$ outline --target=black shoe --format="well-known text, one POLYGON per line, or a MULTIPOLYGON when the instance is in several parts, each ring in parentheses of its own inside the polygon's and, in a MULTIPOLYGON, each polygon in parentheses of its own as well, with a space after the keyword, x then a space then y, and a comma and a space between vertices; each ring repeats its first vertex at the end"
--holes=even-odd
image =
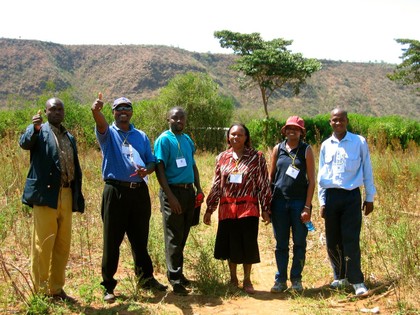
POLYGON ((56 300, 60 300, 65 302, 74 303, 77 301, 73 298, 67 295, 63 289, 61 289, 61 291, 59 293, 55 294, 52 295, 53 299, 56 300))
POLYGON ((174 294, 183 296, 187 296, 189 293, 189 292, 182 284, 178 283, 174 284, 173 285, 173 290, 174 294))
POLYGON ((105 301, 103 302, 111 303, 115 302, 115 298, 116 298, 113 292, 114 291, 105 291, 103 300, 105 301))
POLYGON ((180 282, 182 285, 187 287, 191 285, 191 281, 189 280, 182 274, 180 278, 180 282))
POLYGON ((154 278, 150 278, 144 282, 141 287, 144 289, 149 289, 147 290, 154 289, 160 291, 166 291, 168 287, 169 286, 164 285, 160 283, 154 278))

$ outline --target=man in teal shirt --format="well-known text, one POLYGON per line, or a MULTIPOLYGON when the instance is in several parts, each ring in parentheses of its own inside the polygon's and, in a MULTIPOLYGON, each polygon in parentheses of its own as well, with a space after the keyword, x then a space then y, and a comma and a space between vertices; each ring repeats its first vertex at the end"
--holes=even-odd
POLYGON ((156 140, 154 146, 154 153, 157 159, 156 173, 161 189, 159 193, 163 218, 167 272, 168 279, 173 287, 174 293, 180 295, 187 295, 189 292, 185 287, 189 285, 190 281, 186 279, 183 270, 183 263, 184 259, 183 252, 189 233, 193 218, 196 193, 202 193, 199 177, 199 173, 194 160, 195 147, 189 136, 183 133, 186 121, 186 114, 183 108, 179 107, 174 107, 168 113, 167 119, 169 124, 170 129, 162 133, 156 140))

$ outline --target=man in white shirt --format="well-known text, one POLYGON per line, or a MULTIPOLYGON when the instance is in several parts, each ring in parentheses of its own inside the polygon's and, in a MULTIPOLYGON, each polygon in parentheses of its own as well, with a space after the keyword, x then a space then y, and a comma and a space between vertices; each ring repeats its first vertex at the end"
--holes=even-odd
POLYGON ((373 198, 376 191, 373 180, 373 175, 368 146, 364 137, 346 131, 349 121, 346 110, 336 108, 331 113, 329 122, 333 130, 333 135, 322 143, 320 152, 319 161, 318 183, 319 187, 318 195, 320 204, 320 215, 324 218, 325 222, 327 249, 334 273, 334 280, 330 285, 335 289, 351 283, 354 288, 356 296, 366 293, 367 289, 364 283, 364 276, 361 270, 360 235, 362 220, 361 208, 367 216, 373 211, 373 198), (360 188, 364 184, 366 195, 362 206, 360 188))

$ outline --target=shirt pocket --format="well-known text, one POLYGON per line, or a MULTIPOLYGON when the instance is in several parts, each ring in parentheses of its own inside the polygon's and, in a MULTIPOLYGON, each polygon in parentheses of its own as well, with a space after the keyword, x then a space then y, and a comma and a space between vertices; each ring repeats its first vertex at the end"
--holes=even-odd
POLYGON ((360 155, 353 153, 349 153, 347 158, 346 160, 346 164, 345 169, 349 171, 354 171, 358 169, 360 165, 361 160, 360 155))
POLYGON ((330 152, 326 152, 324 160, 325 164, 332 164, 333 159, 334 155, 334 153, 330 152))

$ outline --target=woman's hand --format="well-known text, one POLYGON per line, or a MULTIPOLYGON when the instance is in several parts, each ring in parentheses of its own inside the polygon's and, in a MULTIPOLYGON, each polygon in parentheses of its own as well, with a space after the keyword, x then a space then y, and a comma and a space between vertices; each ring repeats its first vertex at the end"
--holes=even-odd
POLYGON ((262 215, 261 213, 262 218, 262 222, 266 223, 264 224, 267 225, 271 222, 271 220, 270 216, 268 212, 268 211, 262 211, 262 215))
POLYGON ((207 225, 210 225, 211 223, 211 215, 213 214, 206 212, 203 217, 203 223, 207 225))

